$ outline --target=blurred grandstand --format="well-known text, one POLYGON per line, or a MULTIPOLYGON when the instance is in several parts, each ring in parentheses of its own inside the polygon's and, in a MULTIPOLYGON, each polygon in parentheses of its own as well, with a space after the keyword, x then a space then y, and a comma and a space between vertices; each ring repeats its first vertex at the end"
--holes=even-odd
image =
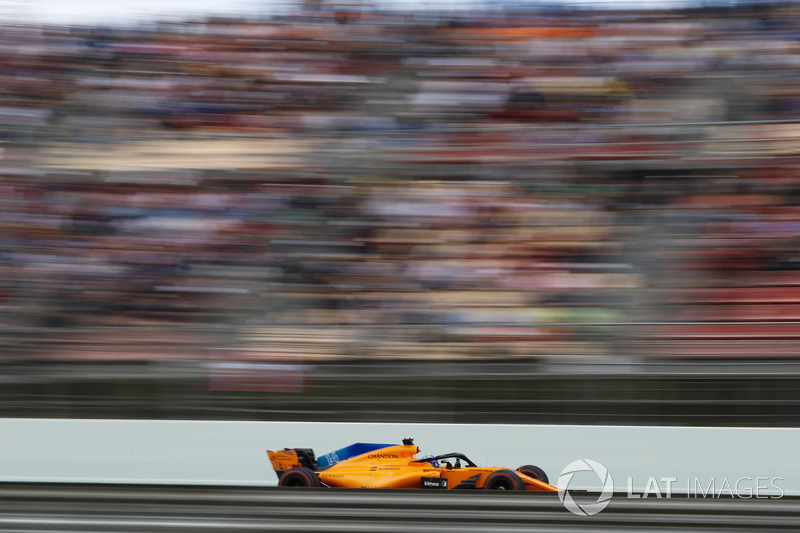
POLYGON ((0 28, 0 135, 4 141, 0 172, 0 301, 3 416, 87 416, 278 419, 797 425, 800 396, 800 204, 800 6, 782 4, 665 11, 495 10, 443 16, 324 6, 261 20, 213 19, 121 29, 6 24, 0 28))

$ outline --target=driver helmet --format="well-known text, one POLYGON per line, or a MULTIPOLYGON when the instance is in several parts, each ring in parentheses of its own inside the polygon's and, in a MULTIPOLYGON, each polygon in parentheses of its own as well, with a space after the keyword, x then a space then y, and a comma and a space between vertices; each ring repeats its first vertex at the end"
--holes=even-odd
MULTIPOLYGON (((439 464, 437 460, 432 460, 428 462, 434 467, 439 469, 439 464)), ((434 457, 435 456, 428 454, 430 455, 424 455, 422 459, 424 460, 433 459, 434 457)))

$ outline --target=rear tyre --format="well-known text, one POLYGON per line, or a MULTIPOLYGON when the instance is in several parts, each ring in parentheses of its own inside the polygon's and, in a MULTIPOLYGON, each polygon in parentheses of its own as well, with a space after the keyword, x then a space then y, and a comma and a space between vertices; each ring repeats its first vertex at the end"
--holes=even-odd
POLYGON ((524 484, 523 482, 516 473, 510 470, 498 470, 489 475, 484 482, 483 488, 487 490, 525 490, 524 484))
POLYGON ((537 466, 531 465, 524 465, 517 469, 518 472, 527 476, 549 484, 549 479, 547 475, 543 469, 537 466))
POLYGON ((316 473, 311 469, 304 467, 296 467, 286 471, 280 478, 277 486, 284 487, 320 487, 321 483, 316 473))

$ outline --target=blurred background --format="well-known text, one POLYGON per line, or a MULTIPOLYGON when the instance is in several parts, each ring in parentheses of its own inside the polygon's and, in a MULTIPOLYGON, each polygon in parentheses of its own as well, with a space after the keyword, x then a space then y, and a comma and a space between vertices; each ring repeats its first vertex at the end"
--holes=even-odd
POLYGON ((646 2, 613 9, 605 3, 475 2, 468 7, 313 0, 291 4, 250 2, 221 13, 167 13, 103 19, 93 7, 59 18, 55 3, 0 2, 0 417, 149 418, 336 421, 799 426, 800 418, 800 5, 795 2, 646 2))

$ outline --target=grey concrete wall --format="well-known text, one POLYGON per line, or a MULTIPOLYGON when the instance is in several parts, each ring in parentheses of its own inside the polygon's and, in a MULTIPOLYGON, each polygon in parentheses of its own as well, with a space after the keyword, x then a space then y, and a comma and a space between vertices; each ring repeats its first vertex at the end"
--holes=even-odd
MULTIPOLYGON (((677 478, 671 485, 673 492, 691 492, 696 478, 705 489, 713 479, 717 491, 726 478, 731 485, 744 477, 739 489, 773 484, 787 494, 800 494, 800 461, 796 461, 800 444, 800 429, 578 426, 241 422, 13 419, 0 419, 0 481, 63 482, 99 482, 226 485, 273 485, 276 481, 264 450, 288 447, 312 447, 319 455, 355 442, 400 442, 403 437, 413 437, 425 455, 458 451, 466 454, 479 465, 517 467, 522 464, 537 464, 546 470, 554 484, 564 467, 576 459, 593 459, 609 469, 618 491, 646 489, 651 476, 663 494, 668 483, 660 478, 677 478)), ((599 482, 586 472, 574 480, 588 488, 599 487, 599 482)))

